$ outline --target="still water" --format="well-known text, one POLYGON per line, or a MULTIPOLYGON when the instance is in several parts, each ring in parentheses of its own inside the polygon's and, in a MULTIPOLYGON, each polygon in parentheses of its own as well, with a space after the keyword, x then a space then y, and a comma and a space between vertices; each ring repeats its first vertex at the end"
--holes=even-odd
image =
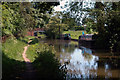
POLYGON ((56 51, 56 55, 58 58, 60 62, 67 70, 67 80, 80 79, 80 80, 83 79, 89 79, 102 78, 107 79, 111 78, 113 79, 120 80, 120 65, 119 60, 120 62, 120 55, 119 57, 118 53, 113 53, 102 51, 98 51, 92 50, 83 46, 79 46, 79 43, 74 41, 66 40, 42 40, 41 38, 40 42, 48 43, 51 47, 51 45, 54 46, 54 47, 56 51))

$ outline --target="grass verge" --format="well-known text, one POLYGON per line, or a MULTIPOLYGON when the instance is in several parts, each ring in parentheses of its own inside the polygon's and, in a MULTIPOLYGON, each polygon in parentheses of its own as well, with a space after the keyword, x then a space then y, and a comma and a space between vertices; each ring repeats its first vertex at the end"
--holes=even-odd
POLYGON ((26 46, 26 43, 23 42, 12 37, 12 38, 7 39, 5 43, 2 44, 2 51, 4 51, 4 53, 8 58, 16 60, 23 61, 22 54, 22 53, 24 50, 24 46, 26 46))
POLYGON ((26 51, 27 58, 29 58, 32 63, 34 61, 37 56, 38 58, 38 52, 46 51, 51 50, 52 52, 56 52, 55 51, 53 46, 49 46, 45 43, 40 43, 36 40, 32 39, 34 40, 31 42, 29 47, 28 48, 27 53, 26 51), (36 44, 31 44, 34 43, 36 44), (36 41, 38 42, 35 42, 36 41))
POLYGON ((6 41, 6 42, 2 44, 2 80, 17 80, 22 78, 22 76, 21 75, 25 68, 25 63, 22 57, 22 53, 24 50, 24 46, 26 46, 26 43, 23 42, 14 38, 15 37, 9 37, 6 41))
POLYGON ((81 34, 82 36, 82 31, 64 31, 63 34, 70 34, 72 39, 78 39, 81 34))

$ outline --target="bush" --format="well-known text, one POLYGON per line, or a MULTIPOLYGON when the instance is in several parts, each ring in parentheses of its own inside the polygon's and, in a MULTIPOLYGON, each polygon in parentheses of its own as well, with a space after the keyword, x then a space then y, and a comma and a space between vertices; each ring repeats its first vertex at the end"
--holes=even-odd
POLYGON ((63 69, 59 69, 61 65, 60 64, 58 60, 56 59, 54 54, 50 51, 44 51, 37 54, 39 54, 39 55, 33 63, 34 64, 38 71, 38 73, 40 77, 38 78, 42 79, 46 79, 45 80, 47 79, 54 80, 64 80, 65 78, 65 71, 63 69))
POLYGON ((105 35, 101 35, 93 36, 96 38, 95 47, 95 48, 100 49, 107 49, 108 50, 110 45, 109 42, 109 36, 108 36, 104 34, 105 35))
POLYGON ((114 45, 113 50, 116 52, 120 52, 120 41, 119 41, 114 45))
POLYGON ((79 27, 75 27, 75 31, 82 30, 84 30, 84 27, 77 26, 79 27))

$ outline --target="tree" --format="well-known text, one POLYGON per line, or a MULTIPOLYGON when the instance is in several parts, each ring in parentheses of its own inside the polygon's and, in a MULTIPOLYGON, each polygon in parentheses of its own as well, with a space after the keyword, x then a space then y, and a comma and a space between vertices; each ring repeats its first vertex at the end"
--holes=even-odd
POLYGON ((94 26, 94 27, 93 31, 95 29, 98 33, 98 37, 96 43, 96 45, 99 45, 98 48, 103 48, 107 49, 110 48, 115 50, 118 48, 115 46, 120 46, 118 45, 120 41, 119 42, 120 38, 119 36, 120 32, 119 34, 120 30, 119 28, 120 22, 119 23, 120 19, 119 21, 120 17, 119 19, 120 11, 120 2, 93 2, 95 3, 87 2, 79 2, 81 3, 77 2, 72 2, 70 5, 70 9, 66 12, 70 14, 70 17, 76 17, 77 22, 83 22, 80 24, 84 23, 82 24, 87 24, 88 26, 88 30, 92 29, 91 25, 92 26, 94 26), (91 19, 92 20, 87 20, 87 19, 91 19), (84 4, 86 3, 87 5, 84 4))
POLYGON ((57 3, 59 2, 54 3, 40 2, 40 5, 39 3, 23 2, 2 2, 2 6, 3 4, 2 9, 3 13, 2 14, 2 31, 3 35, 1 36, 9 35, 13 35, 18 38, 25 35, 26 34, 24 34, 26 30, 31 30, 36 27, 44 27, 47 22, 48 24, 49 17, 49 13, 47 12, 51 12, 52 8, 52 6, 59 4, 57 3))
MULTIPOLYGON (((60 38, 60 34, 62 34, 62 32, 65 28, 66 30, 66 26, 67 28, 68 26, 69 25, 62 23, 62 19, 60 19, 60 14, 62 13, 57 12, 55 13, 56 15, 50 18, 49 22, 46 26, 46 35, 50 38, 60 38)), ((61 15, 61 17, 62 17, 62 16, 61 15)))

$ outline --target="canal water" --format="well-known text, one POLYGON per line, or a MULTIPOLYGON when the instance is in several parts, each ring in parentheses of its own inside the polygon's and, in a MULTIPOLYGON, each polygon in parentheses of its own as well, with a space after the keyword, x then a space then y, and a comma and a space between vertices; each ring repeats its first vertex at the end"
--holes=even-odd
POLYGON ((103 51, 98 51, 92 50, 83 46, 79 46, 79 43, 74 41, 66 40, 48 40, 46 39, 42 40, 41 38, 40 42, 48 43, 50 46, 54 46, 54 47, 56 51, 56 55, 60 62, 62 66, 66 67, 67 71, 67 76, 66 74, 67 80, 86 79, 95 79, 99 78, 103 79, 103 78, 107 80, 107 79, 111 78, 113 79, 120 80, 120 58, 118 53, 114 53, 103 51))

